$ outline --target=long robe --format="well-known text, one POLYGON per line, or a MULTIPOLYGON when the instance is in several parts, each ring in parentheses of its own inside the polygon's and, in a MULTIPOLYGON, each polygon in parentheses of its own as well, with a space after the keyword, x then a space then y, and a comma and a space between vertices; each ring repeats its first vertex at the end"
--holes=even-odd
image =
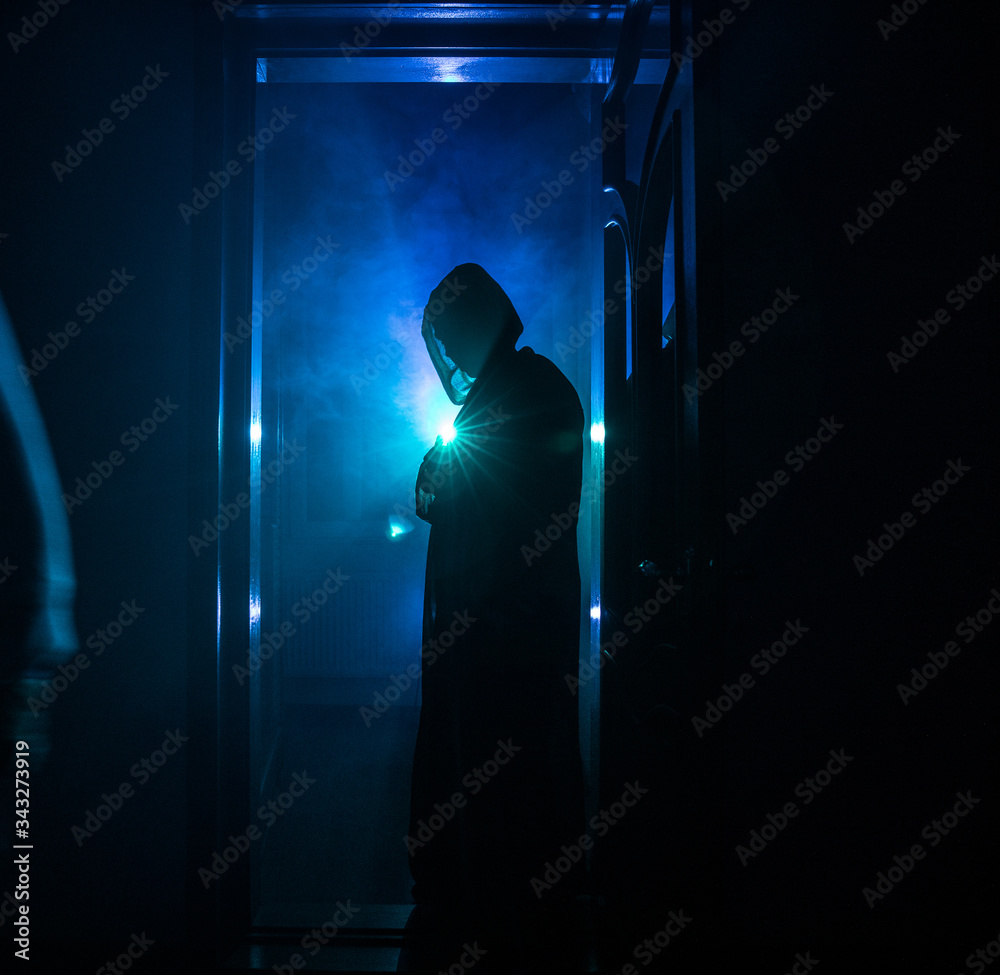
MULTIPOLYGON (((552 362, 527 348, 494 351, 455 421, 456 440, 430 451, 417 479, 434 498, 424 516, 431 524, 427 564, 422 657, 423 701, 414 759, 409 841, 416 902, 441 905, 530 907, 540 899, 530 881, 583 832, 582 775, 578 737, 577 701, 565 678, 577 673, 582 602, 575 527, 581 492, 584 415, 575 389, 552 362)), ((581 877, 582 864, 560 883, 561 896, 572 894, 581 877)))

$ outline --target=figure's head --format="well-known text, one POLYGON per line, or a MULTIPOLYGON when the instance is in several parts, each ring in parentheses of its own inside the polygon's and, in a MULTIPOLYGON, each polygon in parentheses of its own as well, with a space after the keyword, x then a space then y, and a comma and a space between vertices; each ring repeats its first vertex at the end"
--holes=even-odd
POLYGON ((491 354, 500 347, 513 348, 524 328, 509 298, 497 282, 478 264, 464 264, 455 268, 431 293, 424 311, 422 331, 432 359, 453 401, 454 369, 442 362, 438 342, 443 348, 443 358, 449 361, 469 379, 479 375, 491 354), (448 376, 442 374, 442 366, 448 371, 448 376))

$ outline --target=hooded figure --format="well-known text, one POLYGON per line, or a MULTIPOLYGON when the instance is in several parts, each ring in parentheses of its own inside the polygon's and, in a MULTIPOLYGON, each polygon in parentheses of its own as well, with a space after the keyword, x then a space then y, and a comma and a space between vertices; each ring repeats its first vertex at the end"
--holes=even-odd
POLYGON ((515 913, 576 894, 584 870, 581 862, 551 890, 532 883, 583 831, 583 793, 576 698, 569 690, 565 675, 577 673, 582 602, 575 530, 581 495, 584 413, 574 388, 554 364, 526 347, 514 350, 523 326, 505 291, 477 264, 464 264, 452 271, 430 295, 421 329, 431 357, 453 402, 464 404, 454 423, 456 437, 446 445, 439 440, 423 459, 416 486, 418 514, 431 525, 426 576, 422 657, 423 700, 414 759, 409 846, 416 903, 515 913))

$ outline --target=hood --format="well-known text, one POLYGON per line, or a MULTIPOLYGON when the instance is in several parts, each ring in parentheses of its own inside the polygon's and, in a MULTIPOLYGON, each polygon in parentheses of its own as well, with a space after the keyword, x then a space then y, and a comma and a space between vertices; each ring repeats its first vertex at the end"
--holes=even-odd
POLYGON ((431 360, 449 398, 456 406, 464 403, 475 377, 467 375, 449 356, 435 329, 444 326, 446 331, 475 330, 493 336, 492 346, 507 345, 512 349, 523 331, 523 325, 511 301, 500 285, 479 264, 463 264, 453 269, 431 293, 424 311, 421 333, 431 360))

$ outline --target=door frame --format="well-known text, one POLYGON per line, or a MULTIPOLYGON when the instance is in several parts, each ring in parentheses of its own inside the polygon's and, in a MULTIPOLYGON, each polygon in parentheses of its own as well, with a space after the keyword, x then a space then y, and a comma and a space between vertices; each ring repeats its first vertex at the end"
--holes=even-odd
MULTIPOLYGON (((236 174, 193 216, 192 275, 195 299, 191 325, 193 412, 188 505, 190 525, 215 524, 215 535, 195 553, 188 578, 188 699, 192 734, 202 745, 190 758, 188 777, 188 851, 186 873, 188 945, 220 963, 237 951, 251 959, 254 945, 293 945, 308 927, 268 935, 255 931, 250 920, 255 897, 250 856, 238 856, 215 881, 206 882, 204 871, 233 840, 246 833, 253 795, 260 787, 250 766, 251 684, 232 680, 232 666, 244 664, 260 635, 247 604, 255 582, 252 506, 229 516, 238 499, 259 486, 260 452, 247 431, 260 392, 254 388, 254 351, 258 336, 229 349, 222 338, 228 326, 250 310, 254 285, 254 172, 243 167, 244 178, 236 174)), ((196 22, 193 190, 215 181, 234 157, 234 147, 255 129, 255 88, 260 58, 316 55, 341 49, 352 28, 374 22, 387 8, 374 6, 227 4, 217 23, 196 22)), ((391 14, 406 28, 407 46, 399 46, 400 32, 377 32, 358 57, 403 53, 411 46, 426 58, 430 39, 444 52, 474 54, 481 38, 490 37, 490 53, 500 58, 529 50, 552 51, 552 7, 518 7, 497 18, 497 8, 465 7, 465 22, 452 6, 446 19, 435 22, 435 5, 413 5, 391 14), (448 46, 437 31, 449 30, 448 46)), ((642 32, 630 47, 620 48, 621 12, 606 4, 577 7, 559 23, 561 56, 572 52, 610 63, 616 47, 638 53, 642 32)), ((399 943, 400 930, 358 928, 340 942, 383 946, 399 943)), ((662 34, 669 18, 664 8, 655 17, 662 34)), ((627 9, 646 7, 647 20, 653 4, 646 0, 627 9)), ((592 646, 599 627, 582 636, 592 646)))

